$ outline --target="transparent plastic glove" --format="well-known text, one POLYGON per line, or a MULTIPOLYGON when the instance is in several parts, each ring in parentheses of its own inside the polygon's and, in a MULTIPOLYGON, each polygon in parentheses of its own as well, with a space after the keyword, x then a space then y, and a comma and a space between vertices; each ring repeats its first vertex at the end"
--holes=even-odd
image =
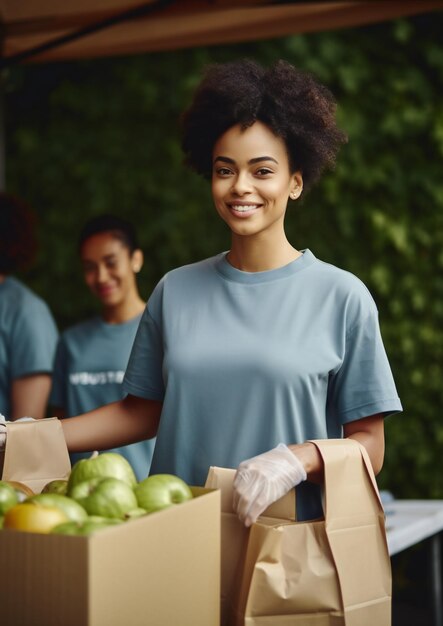
POLYGON ((285 444, 280 443, 277 447, 267 452, 244 461, 238 467, 234 482, 233 506, 240 519, 246 526, 250 526, 267 507, 307 478, 306 472, 301 462, 285 444))
MULTIPOLYGON (((1 413, 0 415, 0 451, 4 451, 6 444, 6 418, 1 413)), ((16 422, 25 421, 36 421, 31 417, 26 416, 15 420, 16 422)))

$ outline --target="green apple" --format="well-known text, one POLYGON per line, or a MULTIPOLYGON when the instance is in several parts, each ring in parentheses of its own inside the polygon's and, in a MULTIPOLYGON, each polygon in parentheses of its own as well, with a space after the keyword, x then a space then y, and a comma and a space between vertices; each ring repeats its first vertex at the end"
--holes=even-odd
POLYGON ((126 482, 115 478, 93 478, 88 481, 83 481, 72 488, 71 493, 71 497, 81 504, 88 514, 102 516, 108 518, 115 518, 124 519, 125 515, 137 507, 137 500, 133 490, 126 482))
POLYGON ((0 516, 2 516, 11 508, 19 502, 19 498, 17 493, 15 489, 10 485, 4 481, 0 481, 0 516))
POLYGON ((57 507, 64 512, 70 521, 81 522, 87 518, 87 514, 84 508, 74 499, 60 494, 52 493, 41 493, 28 498, 27 501, 37 503, 43 506, 57 507))
POLYGON ((144 516, 148 513, 145 509, 138 507, 126 513, 125 518, 127 520, 136 519, 140 517, 144 516))
POLYGON ((55 534, 74 535, 88 535, 100 530, 122 523, 121 520, 99 517, 92 517, 92 516, 79 523, 73 521, 60 524, 50 531, 55 534))
POLYGON ((133 470, 129 462, 120 454, 108 452, 108 453, 99 454, 88 459, 81 459, 74 464, 68 482, 67 495, 70 496, 73 488, 80 483, 97 477, 104 478, 106 477, 118 479, 127 483, 130 487, 134 487, 137 481, 133 470))
POLYGON ((48 482, 43 488, 41 493, 45 494, 46 493, 51 493, 63 495, 66 495, 68 482, 67 480, 58 479, 48 482))
POLYGON ((149 513, 163 509, 186 501, 192 499, 193 495, 188 485, 180 478, 174 475, 168 474, 156 474, 148 477, 138 483, 134 490, 137 500, 138 506, 144 509, 149 513))

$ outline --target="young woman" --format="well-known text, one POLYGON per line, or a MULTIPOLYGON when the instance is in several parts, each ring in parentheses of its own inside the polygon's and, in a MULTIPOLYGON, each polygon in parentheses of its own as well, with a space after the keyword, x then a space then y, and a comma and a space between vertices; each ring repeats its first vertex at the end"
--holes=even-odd
POLYGON ((288 200, 294 201, 319 178, 325 168, 333 166, 339 147, 347 138, 336 126, 334 100, 328 89, 282 60, 268 70, 249 60, 210 67, 183 119, 183 146, 188 164, 211 181, 215 208, 232 233, 230 251, 171 272, 162 279, 150 298, 140 324, 123 384, 127 397, 109 407, 63 422, 66 441, 71 450, 103 448, 158 435, 151 471, 176 473, 191 484, 203 484, 210 465, 237 468, 235 503, 240 518, 248 525, 272 502, 299 483, 297 503, 299 519, 318 516, 320 501, 316 483, 321 480, 322 463, 310 439, 351 437, 366 447, 376 473, 381 469, 384 453, 384 416, 402 410, 380 334, 376 306, 366 287, 354 276, 317 259, 311 250, 298 250, 286 237, 284 223, 288 200))
POLYGON ((16 197, 6 193, 0 193, 0 413, 10 420, 15 420, 25 416, 44 418, 50 389, 54 354, 58 336, 58 332, 52 315, 46 303, 13 275, 32 264, 36 250, 35 227, 35 217, 30 207, 16 197))
MULTIPOLYGON (((91 293, 101 304, 101 315, 75 325, 62 333, 56 355, 51 400, 56 416, 69 418, 121 399, 123 395, 122 383, 129 356, 145 304, 139 294, 136 277, 143 264, 143 254, 138 245, 133 225, 113 215, 102 215, 87 222, 79 236, 79 250, 85 282, 91 293)), ((125 456, 132 466, 139 480, 146 477, 149 472, 154 441, 143 441, 112 450, 125 456)), ((71 463, 88 456, 90 453, 71 453, 71 463)))

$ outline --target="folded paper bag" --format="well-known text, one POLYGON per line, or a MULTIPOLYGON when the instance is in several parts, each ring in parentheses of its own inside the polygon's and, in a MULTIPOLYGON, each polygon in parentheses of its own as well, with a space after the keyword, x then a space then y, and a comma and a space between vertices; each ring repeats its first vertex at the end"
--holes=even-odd
MULTIPOLYGON (((209 470, 205 486, 205 488, 221 489, 221 548, 222 552, 221 567, 221 626, 230 626, 234 624, 234 616, 239 599, 237 594, 239 593, 250 529, 245 527, 233 509, 233 483, 236 471, 232 469, 223 468, 212 466, 209 470)), ((260 519, 267 519, 272 523, 285 523, 289 520, 294 521, 296 516, 295 490, 291 490, 288 494, 271 505, 263 514, 260 519)))
MULTIPOLYGON (((371 465, 365 449, 356 440, 338 440, 314 441, 323 459, 325 470, 324 495, 325 518, 306 522, 294 522, 289 516, 285 519, 272 518, 267 510, 248 531, 235 522, 233 513, 222 512, 222 625, 227 626, 363 626, 389 626, 391 622, 391 571, 384 524, 384 515, 371 465)), ((219 485, 223 492, 226 476, 219 485)), ((230 472, 232 481, 236 472, 230 472)))
POLYGON ((57 479, 67 479, 71 469, 69 456, 60 421, 56 417, 24 422, 6 422, 6 428, 7 432, 2 475, 2 479, 20 482, 30 487, 35 493, 39 493, 48 482, 57 479))

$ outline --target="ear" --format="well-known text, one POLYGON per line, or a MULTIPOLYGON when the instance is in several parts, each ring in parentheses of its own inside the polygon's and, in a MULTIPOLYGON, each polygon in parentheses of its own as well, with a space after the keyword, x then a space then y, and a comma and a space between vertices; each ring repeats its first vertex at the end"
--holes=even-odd
POLYGON ((144 260, 144 256, 142 250, 138 249, 137 249, 133 252, 131 260, 131 266, 134 273, 139 273, 143 265, 144 260))
POLYGON ((295 200, 300 196, 303 190, 303 178, 301 172, 297 171, 292 176, 290 188, 290 193, 289 195, 290 199, 295 200))

